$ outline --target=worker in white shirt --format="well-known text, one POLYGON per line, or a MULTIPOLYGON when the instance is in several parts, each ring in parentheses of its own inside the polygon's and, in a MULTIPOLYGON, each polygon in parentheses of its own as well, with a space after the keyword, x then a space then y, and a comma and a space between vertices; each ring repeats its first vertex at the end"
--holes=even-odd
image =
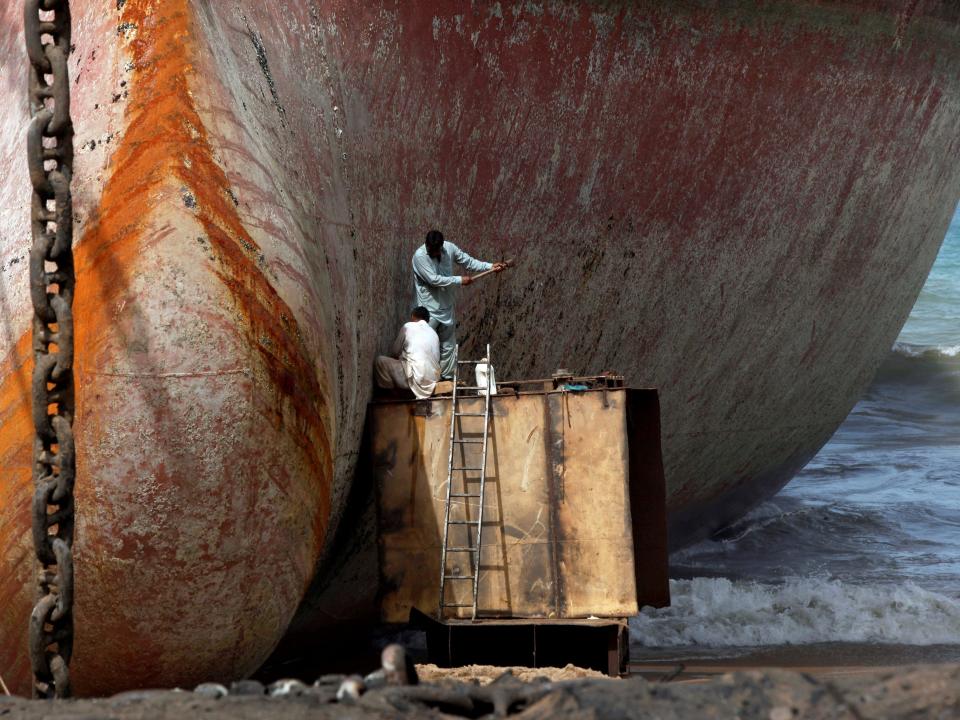
POLYGON ((440 342, 437 332, 429 325, 430 313, 425 307, 417 307, 412 312, 410 320, 401 328, 392 350, 394 357, 378 356, 375 362, 375 379, 377 386, 383 389, 410 389, 418 399, 429 398, 433 393, 440 376, 440 342))

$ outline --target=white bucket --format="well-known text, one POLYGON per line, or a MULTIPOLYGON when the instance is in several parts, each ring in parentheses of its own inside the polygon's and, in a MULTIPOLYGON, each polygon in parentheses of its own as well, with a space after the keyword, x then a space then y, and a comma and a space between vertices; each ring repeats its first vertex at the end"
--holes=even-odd
POLYGON ((488 379, 488 373, 489 371, 490 394, 496 395, 497 391, 495 375, 495 371, 493 367, 489 365, 485 357, 482 362, 478 363, 475 373, 476 379, 476 385, 479 389, 479 394, 486 395, 486 391, 488 379))

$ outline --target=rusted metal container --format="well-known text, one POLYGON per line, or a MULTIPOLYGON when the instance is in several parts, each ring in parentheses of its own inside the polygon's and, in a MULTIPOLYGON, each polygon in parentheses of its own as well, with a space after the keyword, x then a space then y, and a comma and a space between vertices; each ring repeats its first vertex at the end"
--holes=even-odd
MULTIPOLYGON (((478 617, 545 618, 630 617, 644 604, 663 604, 668 595, 664 489, 656 410, 656 392, 616 388, 578 392, 548 390, 502 393, 491 398, 491 425, 485 477, 486 484, 479 572, 478 617), (659 537, 634 533, 634 516, 639 527, 659 526, 659 537), (642 424, 655 432, 652 438, 627 430, 637 428, 642 424), (645 580, 638 591, 638 575, 645 580)), ((436 398, 425 401, 373 403, 370 412, 370 441, 378 499, 382 621, 390 623, 406 622, 413 608, 428 614, 438 609, 441 552, 446 512, 451 398, 436 398)), ((470 498, 451 498, 451 520, 477 520, 480 501, 470 498)), ((479 467, 480 446, 459 444, 452 460, 458 466, 479 467)), ((472 605, 473 593, 467 582, 447 582, 447 602, 472 605)), ((476 570, 469 554, 448 557, 448 574, 471 576, 476 570)), ((472 525, 451 525, 450 546, 474 546, 472 525)), ((462 436, 483 436, 483 417, 460 416, 462 436)), ((483 398, 461 399, 458 412, 483 414, 483 398)), ((470 472, 465 493, 477 493, 481 473, 470 472)), ((471 608, 451 608, 445 617, 471 617, 471 608)))

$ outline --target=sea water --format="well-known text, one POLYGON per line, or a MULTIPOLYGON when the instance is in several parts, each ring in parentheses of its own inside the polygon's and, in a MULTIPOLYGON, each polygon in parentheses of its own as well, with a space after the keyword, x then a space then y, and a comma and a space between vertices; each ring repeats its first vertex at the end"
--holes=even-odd
POLYGON ((872 385, 830 442, 780 494, 716 537, 671 556, 672 607, 660 610, 646 609, 631 623, 634 657, 729 657, 767 647, 855 643, 859 647, 910 646, 918 649, 913 660, 960 659, 960 207, 937 260, 904 329, 872 385))

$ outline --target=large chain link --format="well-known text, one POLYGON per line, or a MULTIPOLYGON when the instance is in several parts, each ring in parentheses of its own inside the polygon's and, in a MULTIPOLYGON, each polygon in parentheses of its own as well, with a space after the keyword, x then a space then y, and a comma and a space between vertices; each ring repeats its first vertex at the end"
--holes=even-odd
POLYGON ((34 496, 32 505, 33 537, 37 559, 42 566, 38 576, 40 598, 30 617, 29 646, 36 698, 65 697, 70 694, 69 667, 73 641, 73 563, 75 448, 73 433, 74 399, 73 361, 74 333, 72 309, 75 281, 72 249, 73 223, 71 185, 73 162, 73 129, 70 114, 70 91, 67 62, 71 47, 71 22, 68 0, 25 0, 25 40, 30 63, 29 90, 32 120, 28 132, 28 162, 32 188, 30 274, 31 297, 34 311, 33 328, 34 369, 31 394, 35 432, 33 463, 34 496))

